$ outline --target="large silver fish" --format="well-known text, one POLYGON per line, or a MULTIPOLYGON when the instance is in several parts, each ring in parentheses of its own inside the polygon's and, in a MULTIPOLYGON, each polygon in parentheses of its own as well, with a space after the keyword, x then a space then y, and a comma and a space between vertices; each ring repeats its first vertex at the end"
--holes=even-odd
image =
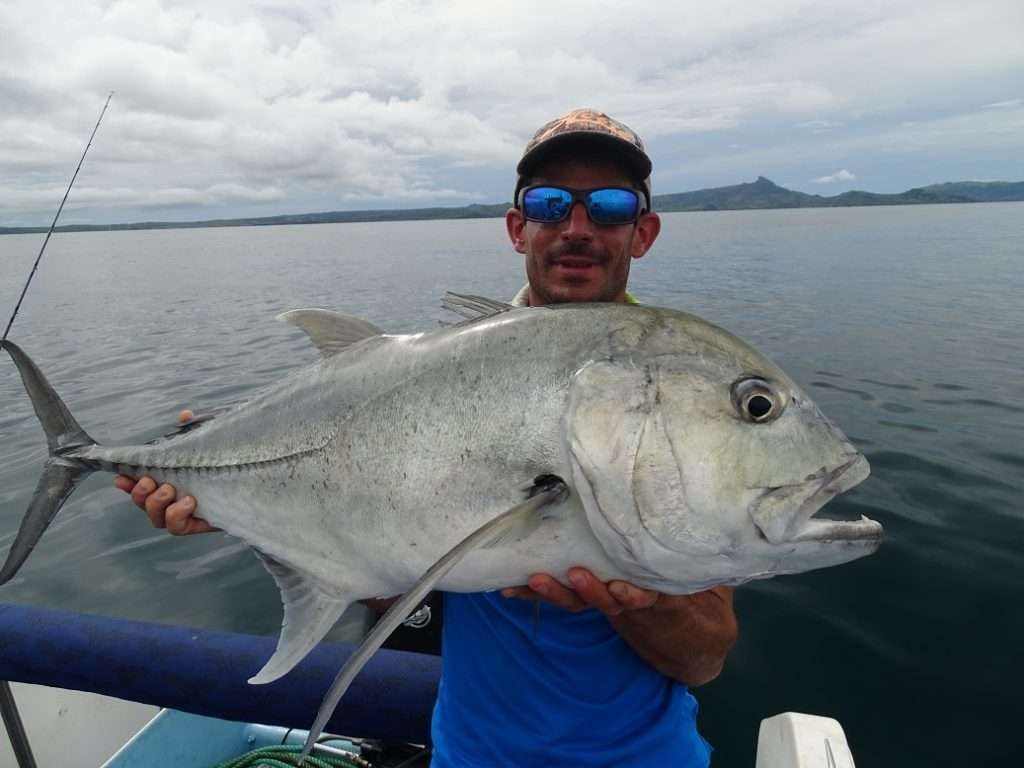
POLYGON ((250 682, 269 682, 288 672, 319 641, 353 600, 406 593, 408 598, 376 634, 387 632, 426 590, 482 591, 525 583, 532 572, 563 574, 572 566, 586 566, 602 579, 624 579, 641 586, 676 594, 839 564, 874 552, 881 540, 881 525, 866 518, 842 523, 813 517, 823 504, 868 476, 867 461, 787 375, 739 338, 694 316, 673 310, 615 304, 577 304, 517 309, 477 297, 449 296, 449 305, 468 317, 465 323, 412 335, 388 335, 364 320, 321 310, 296 310, 281 317, 307 331, 323 357, 246 402, 180 436, 141 446, 101 447, 85 433, 30 359, 13 343, 4 344, 17 364, 49 442, 50 459, 0 576, 0 583, 10 580, 80 479, 93 470, 151 476, 199 499, 198 515, 252 546, 283 592, 284 621, 276 652, 250 682))

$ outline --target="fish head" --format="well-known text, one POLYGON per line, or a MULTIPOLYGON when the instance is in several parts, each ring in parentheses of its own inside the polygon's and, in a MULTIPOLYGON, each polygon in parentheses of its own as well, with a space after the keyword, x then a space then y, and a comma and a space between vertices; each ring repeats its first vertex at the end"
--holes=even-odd
POLYGON ((874 552, 881 540, 881 526, 872 520, 836 521, 814 516, 825 503, 868 477, 869 464, 852 443, 781 369, 740 339, 699 319, 682 313, 649 311, 647 320, 619 335, 607 357, 594 359, 577 371, 572 383, 566 428, 572 478, 592 529, 608 556, 636 583, 675 593, 840 564, 874 552))

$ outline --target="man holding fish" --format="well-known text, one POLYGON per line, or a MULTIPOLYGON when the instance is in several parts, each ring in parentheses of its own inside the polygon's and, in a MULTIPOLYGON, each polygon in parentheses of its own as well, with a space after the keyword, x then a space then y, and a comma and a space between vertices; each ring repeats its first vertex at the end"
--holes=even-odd
MULTIPOLYGON (((445 594, 443 672, 433 723, 434 766, 549 765, 648 765, 705 766, 711 750, 696 731, 696 703, 688 689, 717 677, 737 635, 732 588, 722 586, 689 595, 668 595, 616 580, 605 583, 585 568, 576 567, 563 574, 533 574, 526 585, 508 587, 498 592, 445 594), (538 619, 532 603, 542 601, 538 619)), ((578 109, 543 126, 528 144, 518 166, 513 208, 506 213, 506 226, 514 249, 525 256, 528 283, 512 303, 533 306, 578 302, 636 302, 626 291, 631 260, 644 256, 658 237, 661 220, 651 209, 650 160, 634 131, 601 113, 578 109)), ((115 481, 148 515, 154 525, 178 536, 215 530, 195 514, 198 501, 189 495, 177 500, 174 486, 120 475, 115 481)))

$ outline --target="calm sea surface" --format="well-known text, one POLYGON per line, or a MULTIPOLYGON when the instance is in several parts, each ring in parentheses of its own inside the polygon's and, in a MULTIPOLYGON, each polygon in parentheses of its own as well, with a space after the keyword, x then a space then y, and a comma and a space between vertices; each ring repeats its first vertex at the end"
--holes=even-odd
MULTIPOLYGON (((693 311, 746 337, 788 371, 865 452, 874 470, 868 481, 829 506, 831 516, 867 515, 884 523, 887 538, 878 554, 847 566, 743 586, 736 595, 742 635, 720 679, 698 691, 702 731, 716 747, 715 766, 751 766, 759 719, 787 710, 826 714, 842 721, 859 767, 1020 765, 1024 757, 1021 720, 1024 673, 1024 203, 978 205, 668 214, 656 249, 634 267, 631 289, 643 302, 693 311)), ((182 406, 202 410, 241 397, 315 357, 304 336, 272 318, 290 307, 322 306, 360 315, 391 331, 422 330, 445 318, 437 300, 446 289, 507 298, 523 283, 521 259, 507 246, 501 220, 481 220, 67 234, 55 235, 11 336, 33 355, 84 427, 103 443, 136 443, 164 433, 182 406)), ((0 601, 259 633, 277 633, 281 607, 272 581, 240 543, 220 534, 180 539, 157 532, 103 474, 90 478, 63 511, 17 579, 0 590, 0 601)), ((0 552, 9 546, 40 472, 46 446, 12 363, 0 359, 0 552)), ((0 237, 0 310, 5 323, 43 237, 0 237)), ((359 612, 349 614, 332 637, 351 640, 361 629, 359 612)))

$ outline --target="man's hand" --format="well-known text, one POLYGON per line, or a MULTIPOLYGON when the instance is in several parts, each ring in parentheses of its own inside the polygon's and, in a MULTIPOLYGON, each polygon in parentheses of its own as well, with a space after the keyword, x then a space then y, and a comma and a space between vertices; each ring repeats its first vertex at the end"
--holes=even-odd
POLYGON ((577 567, 569 570, 567 576, 572 588, 566 587, 548 574, 535 574, 530 577, 527 585, 502 590, 503 596, 535 600, 543 600, 570 612, 577 612, 590 608, 597 608, 610 617, 618 616, 624 611, 651 608, 662 596, 658 592, 642 589, 624 581, 601 582, 588 569, 577 567))
MULTIPOLYGON (((187 535, 220 530, 203 520, 193 516, 197 508, 197 501, 190 495, 176 501, 176 490, 173 485, 165 484, 158 486, 152 478, 145 476, 140 479, 120 474, 114 481, 115 487, 130 494, 133 501, 139 508, 145 511, 153 526, 157 528, 166 528, 172 535, 187 535)), ((185 424, 194 417, 191 410, 183 410, 178 417, 178 424, 185 424)))
POLYGON ((613 627, 639 656, 664 675, 690 686, 698 686, 711 681, 720 673, 726 657, 736 640, 738 630, 733 607, 733 588, 719 587, 691 595, 672 596, 641 588, 624 581, 601 582, 586 568, 571 568, 567 575, 572 588, 565 587, 548 574, 533 574, 526 585, 502 590, 506 597, 544 600, 564 609, 574 612, 596 607, 605 614, 613 627))

